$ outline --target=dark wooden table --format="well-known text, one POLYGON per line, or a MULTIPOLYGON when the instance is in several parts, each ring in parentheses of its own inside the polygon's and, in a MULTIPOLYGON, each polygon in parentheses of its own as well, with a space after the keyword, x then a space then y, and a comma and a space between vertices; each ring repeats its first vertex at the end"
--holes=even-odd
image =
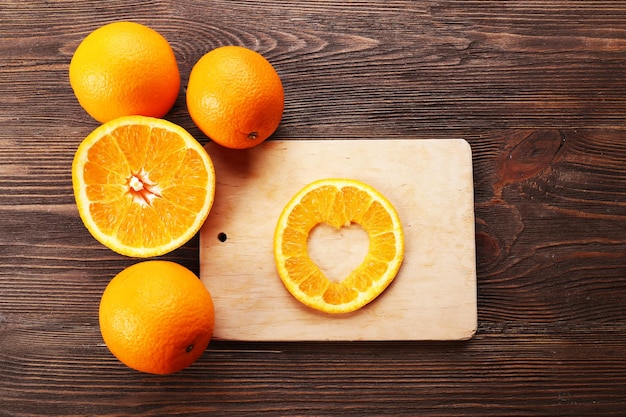
MULTIPOLYGON (((566 415, 626 415, 626 16, 625 1, 529 1, 525 2, 399 1, 90 1, 2 0, 0 12, 0 415, 329 415, 434 415, 443 416, 566 415), (173 44, 185 86, 193 63, 210 48, 236 43, 260 51, 274 64, 286 87, 286 111, 274 138, 465 138, 473 149, 478 285, 478 332, 466 342, 242 343, 215 340, 195 365, 172 376, 151 376, 122 366, 104 346, 98 327, 97 310, 101 293, 112 276, 137 260, 119 256, 94 241, 77 215, 71 187, 71 160, 78 144, 97 124, 78 106, 68 82, 68 65, 75 47, 90 31, 113 20, 134 20, 155 28, 173 44)), ((204 144, 207 140, 188 118, 183 89, 168 119, 184 126, 204 144)), ((198 239, 162 258, 177 261, 198 272, 198 239)))

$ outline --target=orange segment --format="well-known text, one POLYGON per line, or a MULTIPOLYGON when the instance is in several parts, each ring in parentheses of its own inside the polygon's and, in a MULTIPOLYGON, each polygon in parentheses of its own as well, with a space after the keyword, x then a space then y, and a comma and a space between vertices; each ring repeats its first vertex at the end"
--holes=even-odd
POLYGON ((279 276, 287 289, 297 300, 310 307, 328 313, 345 313, 357 310, 370 302, 383 292, 396 276, 404 257, 404 239, 400 219, 393 205, 380 193, 370 186, 357 180, 332 178, 316 181, 306 186, 291 199, 283 210, 278 220, 274 237, 274 256, 279 276), (369 251, 362 263, 340 282, 331 281, 310 258, 307 248, 307 240, 312 229, 323 222, 338 229, 351 224, 358 224, 367 232, 369 239, 369 251))
POLYGON ((215 176, 212 161, 202 146, 184 129, 168 121, 142 116, 127 116, 110 121, 95 129, 80 145, 75 155, 72 171, 74 193, 80 215, 86 227, 98 241, 115 251, 125 255, 139 257, 159 256, 181 246, 197 233, 207 216, 213 203, 215 188, 215 176))

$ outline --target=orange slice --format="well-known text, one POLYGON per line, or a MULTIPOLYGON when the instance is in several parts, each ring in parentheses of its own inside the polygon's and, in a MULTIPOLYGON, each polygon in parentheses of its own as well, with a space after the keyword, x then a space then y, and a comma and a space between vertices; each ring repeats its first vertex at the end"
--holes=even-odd
POLYGON ((274 252, 277 269, 281 279, 287 289, 297 300, 310 307, 328 313, 345 313, 357 310, 370 302, 383 292, 396 276, 404 257, 404 237, 399 217, 393 205, 380 193, 370 186, 357 180, 330 178, 316 181, 304 187, 288 203, 280 215, 274 235, 274 252), (337 282, 328 278, 311 258, 308 252, 308 238, 313 228, 320 224, 327 224, 337 229, 354 224, 362 226, 369 238, 368 252, 361 264, 342 280, 337 282))
POLYGON ((196 234, 205 220, 213 203, 215 188, 215 176, 213 164, 205 149, 182 127, 165 120, 142 116, 125 116, 108 122, 97 128, 85 138, 76 151, 72 168, 73 189, 79 213, 86 227, 97 240, 114 251, 127 256, 140 257, 159 256, 180 247, 196 234))

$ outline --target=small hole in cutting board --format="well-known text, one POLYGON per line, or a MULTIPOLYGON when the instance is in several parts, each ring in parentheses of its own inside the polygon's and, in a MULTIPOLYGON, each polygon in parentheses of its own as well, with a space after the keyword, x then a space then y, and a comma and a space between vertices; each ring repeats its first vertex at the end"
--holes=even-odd
POLYGON ((369 251, 369 237, 364 229, 360 225, 354 224, 343 227, 338 230, 329 225, 323 223, 316 226, 312 229, 307 242, 309 256, 326 276, 330 280, 334 282, 341 282, 355 269, 362 263, 369 251))
POLYGON ((219 234, 218 232, 217 239, 221 242, 225 242, 227 240, 227 236, 226 233, 222 232, 220 232, 219 234))

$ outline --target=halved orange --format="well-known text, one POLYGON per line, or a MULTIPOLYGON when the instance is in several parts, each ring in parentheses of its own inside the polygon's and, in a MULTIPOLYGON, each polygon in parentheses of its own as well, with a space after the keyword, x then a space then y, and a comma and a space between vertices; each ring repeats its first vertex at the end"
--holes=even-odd
POLYGON ((180 247, 196 234, 205 220, 212 206, 215 192, 215 174, 212 161, 202 145, 183 128, 166 120, 142 116, 125 116, 110 121, 97 128, 85 138, 76 151, 72 168, 73 189, 79 213, 86 227, 97 240, 114 251, 127 256, 140 257, 159 256, 180 247))
POLYGON ((292 197, 281 213, 276 226, 274 238, 274 256, 279 275, 287 290, 298 300, 309 307, 328 313, 345 313, 354 311, 369 303, 382 293, 394 279, 401 265, 404 254, 404 238, 401 223, 397 212, 389 200, 371 186, 355 179, 328 178, 310 183, 292 197), (327 224, 337 229, 354 224, 360 225, 368 235, 369 241, 368 252, 361 264, 342 280, 330 280, 308 254, 308 239, 313 228, 321 224, 327 224))

